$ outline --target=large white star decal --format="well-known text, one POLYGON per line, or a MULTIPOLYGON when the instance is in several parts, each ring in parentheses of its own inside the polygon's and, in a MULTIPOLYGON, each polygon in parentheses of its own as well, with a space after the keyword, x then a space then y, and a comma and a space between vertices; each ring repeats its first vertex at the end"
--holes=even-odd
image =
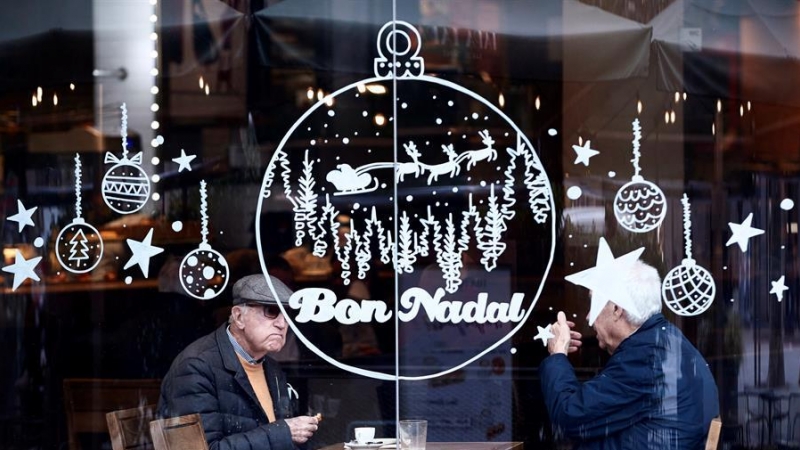
POLYGON ((179 164, 178 172, 182 172, 185 168, 188 172, 192 170, 191 165, 191 161, 196 158, 196 155, 187 155, 184 149, 181 149, 181 156, 171 160, 179 164))
POLYGON ((565 280, 577 285, 584 286, 592 291, 591 304, 588 319, 591 327, 608 301, 612 301, 624 309, 629 309, 632 302, 626 285, 618 276, 627 271, 639 258, 644 250, 644 246, 615 259, 605 239, 601 237, 599 241, 596 266, 565 277, 565 280))
POLYGON ((26 279, 30 278, 36 281, 40 281, 39 276, 33 271, 43 257, 40 256, 26 260, 20 251, 16 249, 15 259, 15 263, 2 268, 3 271, 14 274, 12 290, 16 290, 26 279))
POLYGON ((789 289, 785 284, 785 274, 776 281, 771 281, 772 288, 769 293, 771 294, 775 294, 779 302, 781 302, 783 298, 783 292, 789 289))
POLYGON ((548 340, 555 337, 551 330, 552 325, 549 325, 546 327, 537 326, 538 334, 532 339, 536 340, 541 339, 544 346, 546 347, 548 340))
POLYGON ((125 270, 134 265, 139 265, 144 276, 148 278, 150 258, 164 251, 163 248, 151 245, 153 231, 152 227, 142 242, 131 239, 126 240, 133 254, 124 267, 125 270))
POLYGON ((591 140, 587 140, 583 146, 577 145, 572 146, 573 150, 576 152, 577 156, 574 162, 575 165, 582 163, 588 167, 589 165, 589 159, 596 155, 600 152, 591 148, 590 147, 591 140))
POLYGON ((28 209, 25 208, 21 200, 17 199, 18 209, 18 213, 8 217, 7 220, 13 221, 18 223, 18 232, 22 232, 22 231, 26 225, 35 226, 35 225, 31 217, 38 207, 35 207, 28 209))
POLYGON ((753 218, 753 213, 750 213, 744 221, 740 225, 729 221, 729 226, 733 234, 726 244, 727 247, 735 243, 739 245, 742 252, 746 252, 748 248, 749 239, 755 236, 763 234, 764 230, 752 227, 751 225, 753 218))

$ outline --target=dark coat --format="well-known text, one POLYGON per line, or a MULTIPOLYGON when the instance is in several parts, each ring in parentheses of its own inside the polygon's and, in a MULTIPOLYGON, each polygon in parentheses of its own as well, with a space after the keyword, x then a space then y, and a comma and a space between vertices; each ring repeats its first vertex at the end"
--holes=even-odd
POLYGON ((635 332, 621 343, 599 375, 581 385, 577 379, 574 371, 565 354, 555 354, 546 358, 539 367, 543 395, 551 419, 557 430, 578 441, 580 449, 615 450, 686 450, 703 449, 711 420, 719 414, 718 392, 714 380, 705 360, 676 327, 658 313, 649 319, 635 332))
POLYGON ((285 376, 274 359, 266 358, 263 365, 269 390, 273 401, 276 421, 271 423, 262 408, 226 333, 227 325, 223 325, 214 332, 199 339, 191 344, 177 356, 162 383, 158 410, 160 417, 171 417, 200 412, 207 441, 211 450, 235 449, 240 450, 254 449, 263 450, 291 450, 296 448, 291 439, 290 429, 284 419, 293 417, 293 403, 289 396, 285 376))

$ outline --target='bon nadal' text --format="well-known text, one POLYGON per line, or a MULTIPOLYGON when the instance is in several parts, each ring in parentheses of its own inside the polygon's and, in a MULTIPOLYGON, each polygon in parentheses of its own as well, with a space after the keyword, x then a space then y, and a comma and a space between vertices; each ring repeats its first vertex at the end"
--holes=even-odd
MULTIPOLYGON (((401 296, 398 315, 399 321, 410 322, 423 310, 430 322, 449 323, 497 323, 520 322, 525 317, 525 311, 522 307, 524 293, 514 293, 509 303, 489 302, 487 293, 479 293, 476 301, 467 301, 443 300, 445 293, 444 289, 438 288, 432 297, 425 289, 415 287, 407 290, 401 296)), ((377 322, 384 323, 392 318, 393 312, 383 300, 364 300, 358 301, 346 298, 340 300, 332 290, 321 288, 306 288, 297 291, 290 296, 288 303, 289 307, 299 311, 294 320, 299 323, 315 322, 322 323, 333 319, 342 324, 348 324, 377 322)))

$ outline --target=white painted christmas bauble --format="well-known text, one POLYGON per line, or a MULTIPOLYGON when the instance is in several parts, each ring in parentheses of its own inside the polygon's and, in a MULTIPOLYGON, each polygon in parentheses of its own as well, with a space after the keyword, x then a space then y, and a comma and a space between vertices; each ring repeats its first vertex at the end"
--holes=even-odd
POLYGON ((188 253, 181 262, 179 273, 180 282, 186 292, 193 297, 203 300, 209 300, 219 295, 225 288, 229 280, 229 267, 227 262, 221 254, 206 244, 201 244, 198 248, 188 253))
POLYGON ((613 206, 615 215, 620 225, 631 232, 642 233, 651 231, 659 227, 666 214, 666 199, 662 190, 655 184, 645 180, 639 176, 635 176, 632 181, 628 182, 619 189, 615 197, 613 206))
POLYGON ((61 230, 56 239, 56 246, 55 251, 58 261, 65 270, 74 273, 87 273, 96 267, 102 258, 104 247, 102 238, 98 230, 90 224, 85 222, 82 218, 75 218, 72 222, 61 230))
POLYGON ((114 211, 121 214, 131 214, 143 208, 149 198, 150 190, 150 181, 143 169, 139 166, 124 159, 107 171, 103 179, 101 191, 105 203, 114 211))
POLYGON ((682 263, 667 273, 662 283, 662 296, 667 307, 678 315, 685 316, 695 316, 704 312, 712 305, 715 295, 715 283, 709 271, 699 265, 692 259, 684 259, 682 263))

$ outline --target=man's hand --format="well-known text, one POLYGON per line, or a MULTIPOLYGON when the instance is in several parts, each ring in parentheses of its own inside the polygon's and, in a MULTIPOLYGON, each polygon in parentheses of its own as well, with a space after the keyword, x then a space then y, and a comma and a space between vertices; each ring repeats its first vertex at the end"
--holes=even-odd
POLYGON ((313 416, 299 416, 291 418, 285 420, 290 429, 293 442, 300 444, 307 442, 318 428, 318 419, 313 416))
POLYGON ((580 340, 582 336, 579 332, 570 330, 576 326, 573 322, 566 320, 566 316, 564 312, 559 312, 557 316, 557 322, 551 325, 551 331, 555 337, 548 340, 547 350, 551 355, 557 353, 567 354, 578 350, 582 343, 580 340))

